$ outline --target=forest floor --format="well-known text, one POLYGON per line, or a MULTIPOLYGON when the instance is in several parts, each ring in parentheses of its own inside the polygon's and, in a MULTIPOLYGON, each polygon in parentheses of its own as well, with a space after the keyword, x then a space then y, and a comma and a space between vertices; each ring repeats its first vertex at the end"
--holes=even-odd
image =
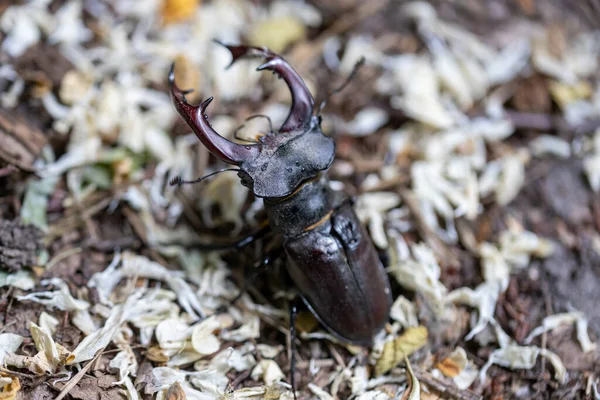
MULTIPOLYGON (((366 225, 389 272, 395 302, 391 320, 370 349, 340 344, 304 309, 298 320, 296 383, 299 399, 385 399, 413 396, 428 399, 600 399, 600 295, 600 1, 517 0, 404 2, 347 0, 300 2, 190 1, 92 1, 34 0, 26 2, 0 1, 0 375, 0 399, 104 399, 131 398, 194 399, 290 398, 289 304, 296 294, 285 273, 285 259, 277 259, 266 273, 252 273, 253 265, 279 242, 270 234, 241 250, 199 251, 200 243, 225 243, 256 231, 265 217, 261 202, 251 196, 235 174, 224 173, 198 185, 169 186, 173 178, 193 179, 223 168, 197 140, 172 108, 166 76, 173 60, 179 85, 197 89, 187 97, 194 103, 215 95, 208 113, 215 130, 228 136, 252 114, 269 114, 275 127, 287 116, 289 94, 284 83, 256 71, 257 59, 225 69, 231 57, 211 39, 265 44, 281 53, 307 82, 318 103, 344 81, 361 55, 367 61, 342 92, 331 97, 323 111, 323 130, 336 140, 336 159, 329 173, 332 184, 355 198, 358 217, 366 225), (248 293, 232 302, 246 284, 248 293)), ((239 134, 253 137, 269 127, 252 119, 239 134)))

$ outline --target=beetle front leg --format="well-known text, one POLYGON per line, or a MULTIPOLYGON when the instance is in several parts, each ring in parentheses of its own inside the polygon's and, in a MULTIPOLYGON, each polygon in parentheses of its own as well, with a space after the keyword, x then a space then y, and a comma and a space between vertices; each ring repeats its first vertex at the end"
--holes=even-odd
POLYGON ((290 383, 291 383, 294 400, 297 400, 295 376, 296 358, 295 340, 296 338, 296 328, 295 324, 298 313, 298 302, 297 298, 290 304, 290 331, 288 347, 289 356, 290 364, 290 383))

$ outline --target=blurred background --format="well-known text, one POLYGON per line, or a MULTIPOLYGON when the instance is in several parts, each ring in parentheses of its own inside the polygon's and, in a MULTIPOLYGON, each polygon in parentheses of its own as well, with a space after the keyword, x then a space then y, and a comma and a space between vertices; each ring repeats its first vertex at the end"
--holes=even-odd
POLYGON ((337 142, 336 159, 329 173, 332 186, 356 198, 356 208, 388 268, 395 298, 391 322, 370 351, 336 344, 306 312, 297 375, 299 398, 389 399, 415 390, 404 368, 393 368, 409 353, 425 398, 598 398, 599 355, 594 342, 600 330, 600 130, 600 95, 598 77, 600 1, 517 0, 495 1, 358 1, 33 0, 0 2, 0 309, 3 334, 15 334, 3 352, 14 355, 0 373, 0 388, 12 398, 54 398, 61 392, 73 399, 164 396, 176 381, 187 398, 291 398, 287 351, 287 300, 293 292, 272 274, 259 279, 240 305, 229 305, 244 281, 244 270, 261 257, 263 244, 240 252, 205 253, 193 248, 199 243, 220 242, 252 232, 263 222, 262 200, 253 198, 234 173, 222 173, 199 185, 170 186, 173 178, 193 179, 226 167, 210 155, 175 112, 168 95, 167 74, 173 62, 178 86, 195 91, 186 97, 193 103, 215 96, 207 111, 213 128, 226 137, 252 138, 282 124, 289 110, 290 93, 283 81, 256 70, 260 60, 243 60, 228 68, 232 55, 216 42, 265 46, 282 55, 304 79, 318 103, 327 98, 322 129, 337 142), (67 386, 42 375, 70 371, 69 365, 90 360, 99 349, 106 349, 88 376, 67 386), (41 364, 33 357, 44 352, 40 334, 73 356, 41 364), (367 61, 341 93, 327 96, 347 79, 361 56, 367 61), (42 314, 57 320, 42 335, 28 321, 42 322, 42 314), (389 356, 390 342, 400 346, 417 341, 411 350, 389 356), (136 313, 118 317, 110 313, 126 306, 136 313), (100 347, 88 343, 104 336, 100 347), (258 113, 269 117, 246 121, 258 113))

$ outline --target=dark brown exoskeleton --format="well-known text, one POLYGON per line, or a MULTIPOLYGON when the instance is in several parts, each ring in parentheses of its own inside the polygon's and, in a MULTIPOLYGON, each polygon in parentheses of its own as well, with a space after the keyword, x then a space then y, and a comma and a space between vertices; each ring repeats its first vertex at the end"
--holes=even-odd
POLYGON ((274 233, 281 236, 287 260, 286 266, 290 276, 302 295, 304 301, 320 322, 339 339, 353 344, 370 345, 375 334, 380 331, 388 320, 392 300, 389 282, 383 266, 366 231, 359 222, 347 196, 330 188, 325 173, 332 164, 335 154, 335 141, 323 134, 320 125, 321 117, 313 114, 314 100, 304 82, 294 69, 278 55, 266 49, 244 46, 227 46, 233 57, 232 63, 243 57, 263 57, 267 60, 257 70, 270 70, 279 75, 289 87, 292 97, 291 111, 279 131, 262 136, 257 144, 236 144, 222 137, 212 128, 205 113, 212 97, 197 106, 188 104, 182 91, 175 84, 173 71, 169 77, 172 99, 178 112, 212 154, 227 163, 239 166, 241 183, 253 191, 254 195, 263 198, 270 225, 274 233))

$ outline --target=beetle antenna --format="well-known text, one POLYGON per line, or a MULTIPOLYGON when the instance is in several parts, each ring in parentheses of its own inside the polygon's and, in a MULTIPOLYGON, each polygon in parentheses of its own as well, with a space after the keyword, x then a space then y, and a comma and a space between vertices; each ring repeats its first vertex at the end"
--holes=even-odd
POLYGON ((172 186, 179 186, 185 184, 193 184, 202 182, 204 180, 222 172, 235 171, 239 172, 242 169, 234 168, 227 168, 225 169, 219 170, 202 177, 198 178, 194 180, 184 180, 180 177, 182 176, 177 176, 170 180, 169 184, 172 186))
POLYGON ((326 98, 322 101, 318 109, 317 115, 321 113, 322 110, 325 106, 329 98, 345 89, 348 85, 356 76, 361 67, 365 64, 365 57, 363 56, 356 62, 351 72, 344 82, 337 88, 328 94, 326 98))
MULTIPOLYGON (((248 117, 245 121, 245 122, 249 121, 253 119, 259 118, 263 118, 267 120, 269 124, 269 133, 273 132, 273 127, 272 122, 269 116, 262 114, 258 114, 248 117)), ((257 143, 257 141, 242 138, 238 136, 238 132, 246 126, 246 124, 244 123, 237 127, 233 134, 233 137, 238 140, 247 142, 252 143, 257 143)))

